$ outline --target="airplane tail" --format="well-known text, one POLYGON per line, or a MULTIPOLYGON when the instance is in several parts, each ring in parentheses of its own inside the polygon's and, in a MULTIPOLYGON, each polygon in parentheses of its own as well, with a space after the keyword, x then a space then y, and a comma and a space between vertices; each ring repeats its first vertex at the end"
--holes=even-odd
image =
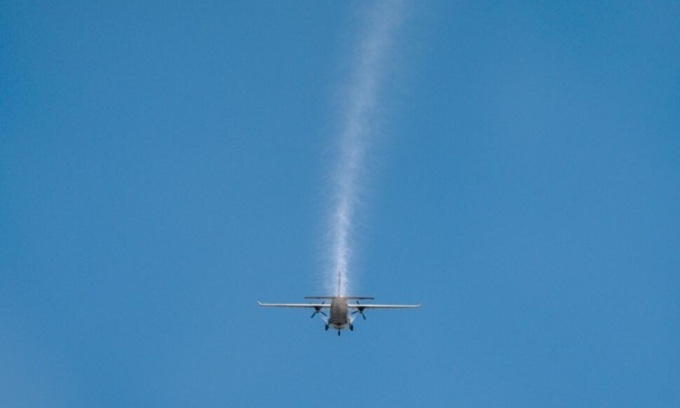
MULTIPOLYGON (((339 296, 345 299, 356 300, 374 300, 374 297, 358 296, 339 296)), ((305 299, 314 299, 331 300, 338 297, 338 296, 306 296, 305 299)))
POLYGON ((338 270, 338 279, 337 296, 308 296, 304 299, 316 299, 331 300, 335 298, 339 298, 341 297, 345 299, 358 300, 374 300, 374 297, 362 296, 341 296, 341 283, 342 275, 340 270, 338 270))

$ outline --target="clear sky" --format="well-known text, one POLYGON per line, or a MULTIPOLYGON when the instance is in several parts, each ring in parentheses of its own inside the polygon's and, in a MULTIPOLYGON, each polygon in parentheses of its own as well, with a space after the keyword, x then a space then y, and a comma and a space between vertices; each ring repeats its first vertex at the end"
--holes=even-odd
POLYGON ((0 4, 0 407, 240 406, 642 407, 680 407, 680 3, 671 1, 406 1, 389 53, 377 74, 381 85, 371 117, 371 146, 365 157, 352 241, 351 294, 376 296, 376 302, 424 302, 418 311, 374 311, 338 338, 307 310, 257 308, 255 300, 300 302, 304 296, 326 294, 330 200, 346 106, 346 90, 357 70, 357 52, 369 25, 370 2, 311 1, 291 2, 213 1, 41 2, 8 0, 0 4))

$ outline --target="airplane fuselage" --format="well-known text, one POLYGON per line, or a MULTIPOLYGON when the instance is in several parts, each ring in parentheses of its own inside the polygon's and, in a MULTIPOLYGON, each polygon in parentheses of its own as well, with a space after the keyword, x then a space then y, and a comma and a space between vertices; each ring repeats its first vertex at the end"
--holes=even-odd
POLYGON ((351 326, 351 318, 349 314, 349 311, 347 299, 342 297, 334 297, 331 301, 330 309, 330 313, 327 324, 331 327, 337 330, 341 330, 351 326))

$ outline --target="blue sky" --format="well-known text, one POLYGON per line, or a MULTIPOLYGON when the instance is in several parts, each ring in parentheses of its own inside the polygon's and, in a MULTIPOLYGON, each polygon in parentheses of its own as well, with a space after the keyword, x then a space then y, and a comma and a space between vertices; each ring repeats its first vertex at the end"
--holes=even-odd
POLYGON ((352 288, 356 295, 374 295, 379 302, 424 302, 419 311, 374 312, 339 338, 306 311, 258 309, 255 300, 294 301, 324 292, 331 173, 338 160, 338 138, 343 119, 343 92, 355 67, 354 55, 369 22, 366 2, 118 2, 114 5, 72 2, 7 1, 0 6, 0 403, 7 407, 232 406, 594 406, 677 407, 680 403, 680 36, 680 7, 673 1, 530 2, 441 1, 407 2, 381 75, 382 90, 372 120, 377 124, 367 161, 353 244, 352 288))

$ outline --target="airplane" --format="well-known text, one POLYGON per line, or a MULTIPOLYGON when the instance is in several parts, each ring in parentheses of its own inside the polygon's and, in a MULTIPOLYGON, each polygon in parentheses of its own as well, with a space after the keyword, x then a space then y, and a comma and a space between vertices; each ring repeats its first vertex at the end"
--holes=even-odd
POLYGON ((259 306, 267 307, 308 308, 315 309, 310 318, 314 318, 317 314, 321 314, 325 323, 325 328, 326 332, 330 328, 336 329, 339 337, 342 330, 348 328, 352 331, 354 330, 353 322, 356 314, 360 314, 364 320, 367 320, 363 310, 372 309, 404 309, 419 308, 422 304, 361 304, 359 300, 373 300, 373 297, 359 296, 341 296, 339 292, 340 284, 340 273, 338 273, 338 292, 337 296, 309 296, 304 299, 323 300, 319 303, 263 303, 258 301, 259 306), (329 309, 329 315, 322 309, 329 309), (330 304, 326 303, 326 300, 330 300, 330 304), (352 299, 356 303, 349 303, 352 299))

